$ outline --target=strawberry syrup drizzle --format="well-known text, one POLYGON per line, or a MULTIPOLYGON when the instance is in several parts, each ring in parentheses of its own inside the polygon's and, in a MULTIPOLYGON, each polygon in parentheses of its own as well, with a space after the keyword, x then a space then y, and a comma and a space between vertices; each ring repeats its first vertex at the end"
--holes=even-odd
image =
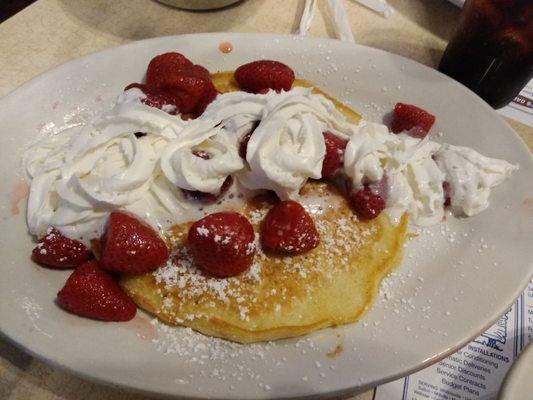
POLYGON ((24 181, 19 181, 14 184, 11 191, 8 195, 9 200, 11 208, 10 209, 11 215, 17 215, 20 213, 19 206, 20 201, 24 199, 28 196, 29 192, 29 187, 24 181))
POLYGON ((233 47, 232 43, 228 42, 221 42, 218 47, 219 51, 224 54, 228 54, 232 52, 233 48, 233 47))
POLYGON ((522 207, 524 211, 533 211, 533 197, 528 197, 530 198, 525 198, 522 203, 522 207))
POLYGON ((135 332, 140 339, 146 341, 151 341, 159 338, 159 334, 156 328, 151 324, 149 320, 142 316, 138 312, 134 319, 133 319, 127 323, 120 325, 129 330, 135 332))

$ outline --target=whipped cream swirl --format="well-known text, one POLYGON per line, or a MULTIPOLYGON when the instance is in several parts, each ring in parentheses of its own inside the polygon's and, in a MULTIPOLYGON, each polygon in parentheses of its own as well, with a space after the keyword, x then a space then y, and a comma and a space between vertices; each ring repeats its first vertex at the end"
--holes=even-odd
POLYGON ((435 155, 435 159, 439 167, 445 174, 445 179, 449 185, 451 205, 454 213, 470 216, 477 214, 486 209, 489 205, 490 189, 502 183, 514 171, 519 167, 511 164, 504 160, 486 157, 471 149, 466 147, 444 144, 435 155))
POLYGON ((232 174, 243 168, 244 164, 237 151, 236 137, 223 128, 219 127, 213 127, 209 120, 198 120, 189 125, 178 138, 168 143, 161 155, 161 168, 167 179, 176 186, 184 189, 214 194, 218 194, 227 176, 232 174), (198 152, 202 152, 207 156, 203 157, 198 156, 198 152))
POLYGON ((22 159, 31 182, 27 213, 28 228, 33 235, 42 236, 50 225, 56 227, 66 236, 86 241, 98 236, 110 211, 120 209, 136 213, 157 229, 201 217, 203 213, 241 207, 228 204, 242 200, 237 196, 226 196, 221 204, 200 207, 184 197, 182 189, 218 194, 228 174, 238 178, 230 191, 251 197, 259 190, 274 190, 281 199, 297 199, 301 188, 309 178, 320 179, 325 150, 323 132, 328 131, 349 141, 344 154, 344 170, 356 189, 379 182, 386 183, 386 211, 394 223, 407 211, 415 224, 426 225, 436 223, 443 218, 445 195, 450 195, 453 212, 472 216, 487 207, 490 190, 518 168, 504 161, 485 157, 465 147, 438 144, 426 138, 422 140, 404 134, 394 135, 384 125, 362 121, 358 124, 349 123, 331 101, 309 88, 298 87, 286 92, 258 94, 235 92, 219 95, 200 118, 187 121, 141 103, 145 96, 137 87, 124 92, 110 111, 105 112, 85 126, 70 128, 41 140, 29 147, 22 159), (242 138, 252 130, 245 161, 239 157, 238 151, 242 138), (446 194, 443 188, 445 181, 449 189, 446 194))
POLYGON ((345 151, 345 172, 352 180, 355 188, 362 188, 364 185, 380 181, 386 174, 388 183, 387 204, 387 211, 395 222, 407 211, 415 223, 422 225, 434 224, 442 219, 444 211, 443 207, 444 197, 442 184, 445 176, 431 157, 439 149, 440 145, 427 139, 421 140, 402 134, 396 135, 391 133, 385 125, 361 121, 357 131, 350 140, 345 151))
POLYGON ((423 226, 437 223, 443 219, 445 197, 450 196, 453 214, 475 215, 487 208, 490 189, 501 182, 518 168, 505 161, 485 157, 469 148, 436 143, 427 138, 421 139, 414 138, 404 133, 398 135, 391 133, 385 125, 362 121, 347 145, 344 158, 345 173, 352 181, 356 189, 381 181, 386 175, 388 188, 386 195, 386 212, 396 223, 406 211, 414 223, 423 226), (449 189, 447 194, 444 190, 445 181, 449 189))
MULTIPOLYGON (((149 193, 158 174, 157 165, 160 153, 169 141, 179 136, 186 123, 179 118, 139 103, 137 89, 131 89, 121 96, 112 110, 102 115, 84 127, 77 127, 42 140, 30 147, 25 154, 24 163, 28 174, 32 179, 28 204, 28 224, 30 232, 39 236, 43 235, 49 226, 54 226, 73 237, 94 236, 109 211, 118 208, 125 209, 139 201, 146 203, 155 192, 149 193), (150 134, 138 138, 134 134, 139 132, 150 134)), ((169 193, 173 189, 167 185, 159 185, 159 192, 169 193)), ((141 215, 151 214, 146 209, 141 215)))
POLYGON ((237 175, 243 185, 250 189, 271 189, 282 199, 296 199, 301 188, 309 178, 321 178, 322 163, 325 155, 325 147, 322 132, 327 131, 346 139, 353 133, 353 127, 328 99, 321 95, 313 94, 311 88, 296 87, 289 91, 277 93, 272 90, 263 95, 240 92, 229 93, 219 97, 206 110, 206 117, 221 121, 223 126, 232 131, 240 138, 253 129, 254 122, 260 121, 248 142, 246 160, 248 165, 237 175))

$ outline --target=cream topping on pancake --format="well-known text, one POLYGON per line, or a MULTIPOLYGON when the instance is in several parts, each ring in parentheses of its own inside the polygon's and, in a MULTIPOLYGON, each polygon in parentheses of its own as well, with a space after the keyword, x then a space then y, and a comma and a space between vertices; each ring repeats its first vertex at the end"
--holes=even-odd
POLYGON ((362 188, 364 184, 380 181, 386 174, 388 186, 386 210, 391 218, 397 222, 407 210, 414 223, 421 225, 427 225, 439 222, 444 214, 444 194, 442 184, 445 176, 431 157, 440 148, 440 144, 427 140, 416 139, 405 134, 392 134, 385 125, 363 121, 359 126, 357 131, 350 140, 347 146, 345 154, 345 172, 353 181, 355 188, 362 188))
POLYGON ((387 214, 396 222, 406 210, 415 224, 427 225, 440 221, 444 211, 443 183, 447 181, 453 212, 474 215, 487 207, 490 190, 518 168, 502 160, 487 158, 468 148, 440 144, 426 139, 415 139, 405 134, 393 135, 385 125, 363 121, 357 124, 349 123, 329 99, 309 88, 296 87, 288 92, 256 94, 237 91, 218 95, 199 119, 187 121, 141 103, 144 95, 137 87, 124 92, 111 110, 103 113, 85 126, 71 128, 42 139, 28 148, 22 162, 31 181, 27 212, 29 232, 41 237, 49 226, 56 226, 65 236, 86 241, 99 236, 106 216, 115 208, 130 211, 143 218, 155 228, 166 229, 175 224, 193 220, 209 213, 225 209, 239 210, 246 199, 265 189, 275 191, 280 198, 300 199, 299 192, 309 178, 320 179, 325 150, 322 132, 328 131, 349 141, 345 154, 344 170, 357 188, 387 176, 387 214), (186 198, 181 189, 216 194, 229 174, 235 177, 233 186, 219 202, 207 206, 186 198), (241 138, 256 127, 248 143, 246 161, 239 158, 238 151, 241 138), (196 151, 204 151, 209 157, 197 157, 196 151))
POLYGON ((445 179, 449 183, 451 206, 455 213, 472 216, 486 209, 489 205, 490 189, 504 181, 514 171, 519 167, 511 164, 506 161, 487 157, 467 147, 444 144, 435 154, 436 163, 445 174, 445 179))
POLYGON ((173 184, 180 188, 193 191, 199 191, 205 193, 218 194, 227 176, 232 174, 242 169, 244 164, 237 151, 236 137, 223 128, 213 126, 209 121, 198 120, 197 124, 191 123, 180 136, 167 144, 161 155, 160 164, 165 177, 173 184), (203 152, 205 157, 198 156, 196 152, 203 152), (204 130, 203 134, 199 130, 204 130))
POLYGON ((289 91, 277 93, 271 90, 265 94, 252 94, 244 92, 233 92, 219 96, 207 109, 203 117, 222 121, 223 125, 235 131, 239 139, 252 130, 255 122, 259 122, 248 142, 246 159, 247 167, 238 176, 241 182, 250 189, 271 189, 282 199, 297 199, 299 191, 309 178, 320 179, 325 147, 322 132, 328 130, 346 140, 353 132, 354 128, 336 108, 332 102, 321 95, 311 93, 313 89, 297 87, 289 91))
POLYGON ((405 211, 409 213, 411 221, 418 225, 425 226, 437 223, 443 219, 445 197, 450 196, 453 214, 470 216, 480 212, 487 208, 490 189, 500 183, 519 167, 505 161, 486 157, 469 148, 437 143, 426 138, 420 139, 412 137, 404 133, 394 135, 385 125, 362 121, 350 140, 345 151, 344 164, 346 175, 351 178, 356 189, 368 184, 380 181, 386 174, 387 180, 386 212, 393 221, 397 223, 405 211), (446 181, 449 189, 446 194, 443 186, 446 181))

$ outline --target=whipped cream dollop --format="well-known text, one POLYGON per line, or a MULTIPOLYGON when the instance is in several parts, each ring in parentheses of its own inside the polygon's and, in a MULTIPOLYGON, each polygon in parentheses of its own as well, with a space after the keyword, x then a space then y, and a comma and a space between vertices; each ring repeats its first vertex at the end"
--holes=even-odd
POLYGON ((86 126, 73 128, 37 142, 26 151, 23 161, 28 175, 32 178, 27 211, 29 231, 41 237, 49 226, 54 226, 69 236, 79 238, 95 237, 109 211, 120 208, 137 212, 143 208, 142 216, 157 225, 151 217, 153 207, 164 202, 157 198, 172 196, 175 200, 171 211, 176 211, 176 204, 186 205, 179 193, 167 182, 157 181, 160 174, 158 165, 160 154, 170 141, 178 137, 187 124, 179 118, 140 103, 139 89, 131 89, 123 94, 112 109, 98 117, 86 126), (145 133, 150 133, 139 138, 134 134, 145 133), (141 208, 137 203, 143 203, 141 208))
POLYGON ((322 164, 325 154, 323 132, 328 131, 345 139, 352 135, 354 128, 336 108, 334 104, 322 95, 312 93, 312 88, 296 87, 289 91, 278 93, 272 90, 264 94, 253 94, 242 92, 229 93, 218 97, 206 110, 205 117, 220 121, 223 126, 234 132, 239 139, 253 130, 253 134, 248 142, 246 158, 247 165, 238 175, 239 180, 249 189, 271 189, 282 199, 296 199, 301 188, 309 178, 320 179, 322 164))
POLYGON ((470 216, 480 212, 487 208, 490 189, 500 183, 518 168, 505 161, 485 157, 469 148, 437 143, 426 138, 420 139, 412 137, 405 133, 393 134, 385 125, 362 121, 347 145, 344 158, 345 173, 352 180, 355 190, 380 181, 386 176, 387 187, 385 212, 390 216, 393 222, 397 222, 405 212, 409 213, 411 221, 418 225, 431 225, 441 221, 444 215, 444 204, 446 196, 450 197, 453 214, 470 216), (445 194, 444 185, 448 188, 445 194))
POLYGON ((486 209, 489 205, 490 190, 504 181, 514 171, 519 167, 511 164, 504 160, 486 157, 471 149, 466 147, 444 144, 435 155, 435 160, 440 169, 445 173, 445 179, 449 186, 450 204, 455 213, 470 216, 477 214, 486 209))
POLYGON ((199 218, 206 213, 229 209, 238 209, 244 198, 253 196, 260 190, 274 190, 281 199, 298 199, 300 190, 309 178, 319 179, 325 154, 323 132, 328 131, 348 141, 344 157, 344 172, 356 188, 379 183, 385 187, 386 211, 394 222, 407 212, 415 224, 426 225, 438 222, 443 218, 445 197, 450 195, 452 211, 457 214, 474 215, 487 207, 490 190, 519 168, 504 161, 485 157, 469 148, 436 143, 427 138, 420 140, 404 134, 394 135, 385 125, 363 121, 351 124, 329 99, 309 88, 296 87, 286 92, 257 94, 234 92, 218 95, 199 119, 187 121, 142 103, 145 96, 140 89, 133 88, 123 93, 112 108, 85 125, 70 128, 40 140, 29 147, 23 157, 24 167, 31 181, 27 212, 28 231, 38 236, 43 236, 50 225, 69 237, 86 241, 99 236, 109 212, 118 209, 134 212, 155 228, 166 229, 175 224, 199 218), (229 175, 234 177, 233 184, 222 200, 212 205, 196 205, 182 190, 195 191, 217 195, 229 175), (239 147, 244 136, 253 131, 247 146, 246 161, 239 156, 239 147))
POLYGON ((167 179, 173 184, 183 189, 214 194, 218 194, 226 178, 244 167, 243 160, 239 157, 236 136, 221 127, 214 127, 209 121, 197 120, 190 124, 180 136, 167 144, 161 155, 161 168, 167 179), (202 153, 203 157, 198 155, 202 153))

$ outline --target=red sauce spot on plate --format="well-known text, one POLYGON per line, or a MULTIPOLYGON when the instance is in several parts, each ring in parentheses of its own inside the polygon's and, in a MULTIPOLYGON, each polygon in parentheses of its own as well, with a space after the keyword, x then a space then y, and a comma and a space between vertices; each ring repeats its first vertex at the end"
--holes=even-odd
POLYGON ((222 53, 226 54, 230 53, 233 49, 233 45, 229 42, 223 42, 221 43, 220 43, 218 48, 222 53))
POLYGON ((19 215, 20 211, 18 206, 20 201, 24 199, 28 196, 29 192, 29 187, 24 181, 20 181, 15 183, 11 189, 11 191, 8 196, 9 198, 11 208, 10 209, 12 215, 19 215))
POLYGON ((150 341, 157 339, 159 336, 157 329, 151 324, 149 320, 137 313, 134 319, 126 323, 120 325, 131 331, 134 331, 141 340, 150 341))
POLYGON ((525 198, 522 203, 522 206, 525 211, 533 211, 533 197, 528 197, 530 198, 525 198))

